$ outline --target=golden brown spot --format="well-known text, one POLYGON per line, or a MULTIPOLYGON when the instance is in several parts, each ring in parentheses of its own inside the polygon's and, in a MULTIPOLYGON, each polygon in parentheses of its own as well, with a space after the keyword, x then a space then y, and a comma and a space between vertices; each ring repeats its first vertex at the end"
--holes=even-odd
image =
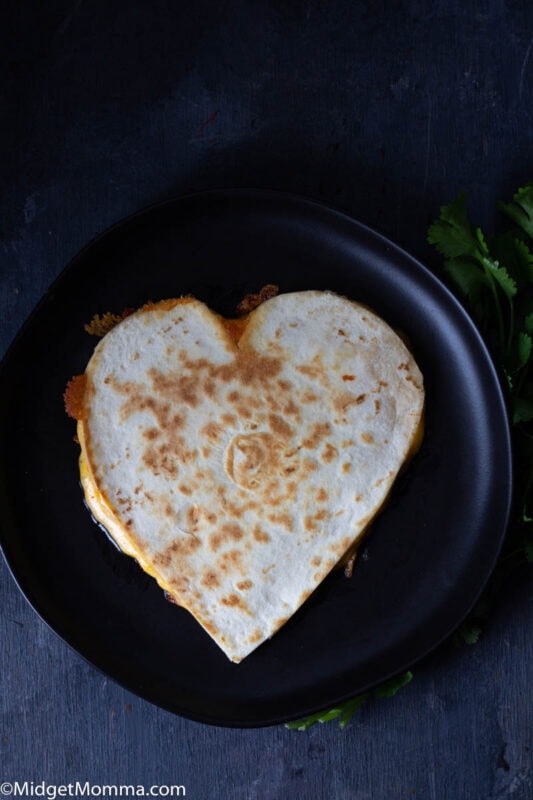
POLYGON ((220 598, 223 605, 232 607, 241 605, 241 601, 239 597, 235 594, 230 594, 229 596, 220 598))
POLYGON ((274 623, 274 630, 277 630, 283 626, 290 618, 289 616, 278 619, 274 623))
POLYGON ((366 394, 361 394, 357 396, 349 392, 343 392, 336 397, 334 401, 334 408, 339 412, 343 412, 347 410, 350 406, 355 405, 359 405, 364 402, 366 398, 366 394))
POLYGON ((406 376, 405 380, 413 384, 413 385, 416 389, 420 391, 422 388, 420 384, 410 375, 406 376))
POLYGON ((201 428, 200 433, 202 436, 211 440, 216 440, 220 437, 223 432, 223 428, 219 425, 214 422, 210 422, 201 428))
POLYGON ((192 535, 186 535, 175 540, 161 553, 155 554, 153 561, 156 566, 169 567, 175 557, 179 558, 189 556, 201 545, 200 540, 192 535))
POLYGON ((250 644, 253 644, 261 640, 263 635, 259 629, 256 629, 252 635, 250 636, 249 641, 250 644))
POLYGON ((289 531, 293 531, 293 521, 291 515, 287 513, 282 513, 278 514, 272 514, 267 517, 272 523, 281 525, 289 531))
POLYGON ((188 508, 186 515, 186 519, 188 527, 193 533, 197 530, 200 519, 200 511, 196 505, 193 505, 188 508))
POLYGON ((237 418, 232 414, 231 414, 226 413, 222 414, 221 419, 222 423, 227 426, 232 426, 236 424, 237 418))
POLYGON ((302 397, 302 401, 306 403, 310 403, 318 401, 319 397, 315 393, 311 392, 313 391, 307 390, 302 397))
POLYGON ((328 498, 328 494, 325 488, 321 487, 317 492, 316 497, 317 501, 320 502, 326 502, 328 498))
POLYGON ((216 588, 220 586, 220 582, 217 573, 213 570, 207 570, 204 574, 201 582, 204 587, 209 588, 216 588))
POLYGON ((342 471, 345 473, 349 473, 351 470, 352 466, 350 462, 344 462, 342 466, 342 471))
POLYGON ((188 485, 181 483, 178 487, 179 491, 183 494, 188 496, 192 495, 192 490, 188 485))
POLYGON ((355 379, 355 375, 352 375, 346 374, 342 376, 342 380, 345 381, 354 381, 355 379))
POLYGON ((152 441, 158 438, 161 434, 160 430, 156 428, 152 428, 145 430, 142 434, 143 438, 148 439, 146 440, 152 441))
POLYGON ((374 400, 375 414, 378 414, 380 410, 381 406, 381 404, 380 400, 376 399, 374 400))
POLYGON ((355 500, 356 502, 360 502, 362 500, 362 496, 360 494, 356 494, 358 495, 355 495, 355 500))
POLYGON ((269 425, 272 431, 279 436, 284 438, 288 438, 292 435, 293 431, 290 425, 283 420, 283 418, 278 415, 274 414, 269 414, 269 425))
POLYGON ((361 435, 361 440, 367 444, 371 444, 374 442, 374 438, 372 434, 368 432, 363 432, 361 435))
POLYGON ((317 470, 317 465, 315 461, 311 459, 307 458, 302 461, 302 469, 304 473, 311 473, 317 470))
POLYGON ((327 463, 331 463, 338 455, 338 452, 336 448, 329 443, 327 443, 321 455, 322 460, 327 463))
POLYGON ((298 406, 294 403, 295 402, 291 399, 285 406, 283 409, 284 413, 288 415, 298 416, 300 412, 298 406))
POLYGON ((254 583, 250 580, 245 580, 237 583, 236 582, 236 586, 239 590, 243 591, 246 591, 252 588, 254 583))
POLYGON ((204 381, 202 386, 204 394, 208 397, 212 399, 215 394, 216 390, 216 384, 212 380, 208 379, 204 381))
POLYGON ((410 367, 408 363, 404 362, 400 364, 399 364, 397 368, 399 370, 409 371, 410 369, 410 367))
POLYGON ((322 560, 320 556, 314 556, 311 560, 311 565, 317 567, 320 565, 322 560))
POLYGON ((256 525, 253 531, 253 536, 256 541, 260 543, 266 543, 270 541, 270 536, 265 532, 257 525, 256 525))
POLYGON ((227 400, 231 403, 236 403, 240 401, 241 397, 240 393, 238 391, 234 390, 227 394, 227 400))
POLYGON ((341 336, 346 336, 345 331, 342 329, 338 329, 337 333, 341 336))
POLYGON ((211 448, 204 446, 202 446, 200 451, 204 459, 208 459, 211 453, 211 448))
POLYGON ((312 593, 312 589, 307 589, 309 590, 304 590, 301 594, 298 600, 299 604, 303 604, 309 597, 312 593))
POLYGON ((307 449, 316 449, 320 443, 322 439, 331 434, 331 425, 328 423, 315 423, 313 427, 313 431, 310 437, 306 438, 302 443, 302 446, 307 449))
POLYGON ((292 388, 292 384, 290 381, 281 379, 279 380, 278 381, 278 385, 282 391, 287 392, 289 392, 292 388))
POLYGON ((199 380, 197 375, 186 375, 170 376, 153 368, 148 371, 154 391, 176 404, 185 404, 194 408, 198 406, 200 399, 198 393, 198 388, 199 380))

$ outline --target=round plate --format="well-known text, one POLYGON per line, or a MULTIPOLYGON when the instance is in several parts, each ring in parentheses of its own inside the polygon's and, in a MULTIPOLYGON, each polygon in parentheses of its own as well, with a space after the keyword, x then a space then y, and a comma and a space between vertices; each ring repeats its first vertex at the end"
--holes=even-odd
POLYGON ((511 496, 511 453, 506 409, 497 375, 478 332, 458 302, 430 272, 392 243, 346 216, 310 201, 275 193, 230 190, 189 196, 149 209, 117 225, 86 248, 60 276, 19 334, 0 369, 0 467, 1 539, 5 557, 20 588, 43 619, 73 648, 116 681, 148 700, 181 715, 212 724, 251 726, 279 723, 343 701, 408 667, 448 636, 475 603, 495 563, 505 531, 511 496), (85 509, 79 483, 74 423, 64 413, 62 395, 68 378, 83 371, 96 342, 82 327, 94 314, 140 306, 147 301, 190 293, 229 317, 244 294, 276 282, 282 292, 306 289, 329 289, 367 304, 408 337, 425 379, 427 411, 424 446, 395 485, 387 507, 373 525, 350 580, 336 570, 274 637, 237 665, 230 662, 188 612, 167 602, 154 580, 112 545, 85 509))

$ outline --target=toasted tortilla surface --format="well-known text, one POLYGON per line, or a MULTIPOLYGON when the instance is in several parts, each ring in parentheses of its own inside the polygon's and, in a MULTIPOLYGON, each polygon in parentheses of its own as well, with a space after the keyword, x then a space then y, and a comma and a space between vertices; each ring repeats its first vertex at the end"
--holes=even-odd
POLYGON ((420 438, 424 401, 423 377, 405 343, 386 323, 366 307, 329 292, 307 291, 274 296, 239 321, 226 321, 198 300, 188 298, 162 301, 129 315, 99 342, 85 372, 83 401, 78 423, 81 476, 88 505, 124 552, 134 557, 180 605, 188 609, 232 661, 239 662, 273 634, 293 615, 349 549, 353 548, 383 504, 398 473, 420 438))

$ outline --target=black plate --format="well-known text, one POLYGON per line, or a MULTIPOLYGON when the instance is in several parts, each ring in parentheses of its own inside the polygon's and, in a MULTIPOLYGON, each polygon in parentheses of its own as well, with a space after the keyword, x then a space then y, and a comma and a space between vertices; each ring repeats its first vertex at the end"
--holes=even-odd
POLYGON ((118 682, 156 704, 193 719, 216 724, 251 726, 276 723, 340 702, 406 668, 450 634, 474 604, 494 565, 504 536, 511 496, 511 455, 506 410, 498 378, 481 339, 462 307, 438 280, 410 256, 371 230, 314 202, 275 193, 234 191, 192 195, 148 210, 114 227, 84 250, 62 274, 28 321, 5 359, 0 372, 0 499, 2 507, 1 539, 5 557, 22 591, 44 620, 78 652, 118 682), (82 328, 94 313, 138 306, 147 301, 190 292, 228 316, 243 295, 273 281, 283 292, 307 288, 330 289, 366 303, 408 336, 425 377, 427 393, 427 426, 422 449, 395 487, 389 505, 375 523, 350 581, 340 572, 331 575, 284 628, 239 665, 232 664, 187 612, 167 602, 159 588, 131 559, 117 551, 91 519, 82 501, 77 469, 78 447, 73 443, 74 425, 63 413, 62 394, 68 377, 83 371, 95 342, 82 328))

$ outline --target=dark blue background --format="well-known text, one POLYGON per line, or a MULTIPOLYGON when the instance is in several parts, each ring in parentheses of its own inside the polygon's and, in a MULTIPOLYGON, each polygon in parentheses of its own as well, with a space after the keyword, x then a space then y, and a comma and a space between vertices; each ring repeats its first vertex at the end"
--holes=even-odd
MULTIPOLYGON (((0 11, 0 353, 4 352, 28 313, 69 259, 91 238, 125 216, 151 203, 193 190, 238 186, 282 189, 304 194, 346 211, 396 241, 436 271, 440 261, 425 243, 427 227, 441 205, 466 189, 474 221, 488 228, 500 225, 495 205, 532 176, 533 7, 530 2, 408 2, 266 0, 195 2, 75 0, 71 2, 2 2, 0 11)), ((281 727, 251 731, 215 729, 179 719, 139 700, 100 675, 59 641, 28 607, 2 563, 0 593, 1 686, 0 780, 146 784, 184 784, 191 799, 380 798, 528 800, 533 797, 532 722, 531 579, 509 586, 485 635, 477 646, 456 651, 447 644, 416 668, 415 680, 393 700, 366 705, 343 733, 333 722, 300 734, 281 727)))

